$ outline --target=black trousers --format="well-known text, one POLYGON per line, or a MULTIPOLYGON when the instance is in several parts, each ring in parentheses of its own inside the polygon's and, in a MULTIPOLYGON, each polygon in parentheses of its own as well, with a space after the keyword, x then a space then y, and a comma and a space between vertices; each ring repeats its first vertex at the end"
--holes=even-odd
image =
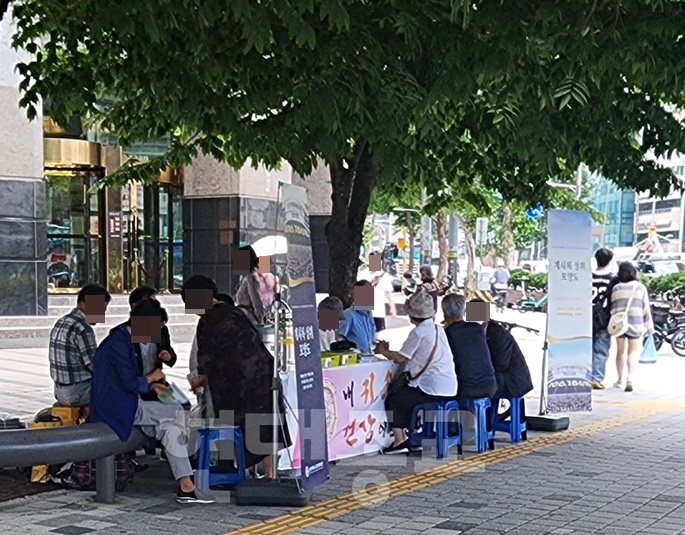
POLYGON ((440 401, 448 401, 454 399, 453 397, 447 397, 431 395, 424 392, 417 387, 406 386, 401 390, 388 396, 385 403, 388 414, 388 420, 391 428, 397 428, 406 429, 410 428, 412 415, 415 407, 421 404, 440 401))

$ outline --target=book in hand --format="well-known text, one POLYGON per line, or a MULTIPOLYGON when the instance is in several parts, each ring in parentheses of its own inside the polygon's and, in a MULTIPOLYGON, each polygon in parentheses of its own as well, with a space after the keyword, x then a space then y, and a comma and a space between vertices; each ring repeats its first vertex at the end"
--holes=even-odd
POLYGON ((168 404, 173 404, 184 405, 189 403, 189 400, 180 388, 176 384, 171 383, 166 390, 158 395, 158 399, 163 403, 168 404))

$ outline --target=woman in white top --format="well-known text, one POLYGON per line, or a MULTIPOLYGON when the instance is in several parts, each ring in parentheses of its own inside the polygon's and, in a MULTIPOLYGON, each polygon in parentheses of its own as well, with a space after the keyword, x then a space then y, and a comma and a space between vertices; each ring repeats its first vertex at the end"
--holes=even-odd
POLYGON ((394 438, 394 443, 380 452, 386 454, 408 453, 409 449, 409 441, 404 430, 411 426, 411 419, 415 406, 425 403, 455 399, 457 391, 457 381, 452 354, 443 328, 434 322, 435 310, 433 298, 429 293, 419 291, 408 298, 405 306, 405 310, 410 320, 415 326, 398 352, 389 350, 388 343, 381 341, 376 346, 378 352, 389 359, 399 363, 406 363, 405 368, 412 378, 407 386, 386 398, 386 405, 394 438))

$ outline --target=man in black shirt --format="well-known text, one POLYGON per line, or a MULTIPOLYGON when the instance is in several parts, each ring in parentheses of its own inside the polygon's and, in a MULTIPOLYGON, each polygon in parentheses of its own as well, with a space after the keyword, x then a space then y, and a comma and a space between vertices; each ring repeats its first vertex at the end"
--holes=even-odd
POLYGON ((497 382, 486 339, 485 330, 479 323, 465 321, 466 300, 463 296, 452 294, 445 297, 441 304, 445 321, 445 331, 453 357, 458 385, 457 398, 478 398, 491 397, 497 392, 497 382))
POLYGON ((611 337, 607 331, 611 301, 611 291, 615 283, 616 276, 611 272, 610 265, 614 255, 612 251, 605 248, 600 248, 594 254, 597 266, 592 275, 592 283, 593 293, 592 297, 593 313, 593 346, 592 369, 592 388, 600 390, 605 388, 602 382, 605 376, 606 365, 611 345, 611 337))

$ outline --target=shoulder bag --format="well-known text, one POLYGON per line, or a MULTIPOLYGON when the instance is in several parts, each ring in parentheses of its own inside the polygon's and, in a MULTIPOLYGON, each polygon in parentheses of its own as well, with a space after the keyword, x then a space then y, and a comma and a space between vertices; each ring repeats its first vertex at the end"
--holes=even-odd
POLYGON ((613 337, 619 337, 625 334, 629 329, 629 319, 628 314, 632 304, 635 295, 641 284, 636 283, 632 291, 625 310, 614 312, 611 316, 607 329, 607 332, 613 337))
POLYGON ((421 370, 416 376, 412 377, 409 371, 402 372, 394 378, 388 385, 388 394, 395 394, 405 387, 409 385, 410 381, 418 379, 426 372, 433 360, 439 343, 439 328, 436 324, 436 338, 434 346, 429 359, 421 370))

